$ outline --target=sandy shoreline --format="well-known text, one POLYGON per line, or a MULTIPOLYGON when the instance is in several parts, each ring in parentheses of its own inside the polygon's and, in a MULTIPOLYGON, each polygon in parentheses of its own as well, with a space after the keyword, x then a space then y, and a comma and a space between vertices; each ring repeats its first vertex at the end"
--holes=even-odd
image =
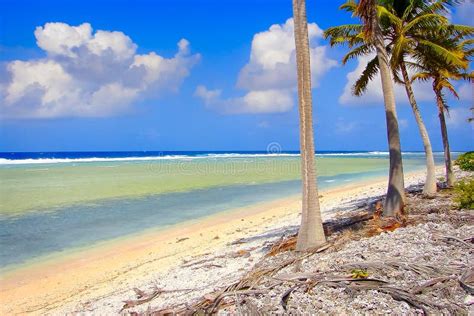
MULTIPOLYGON (((221 213, 187 223, 182 223, 161 231, 148 231, 139 235, 103 243, 98 246, 48 261, 39 263, 9 272, 1 277, 0 294, 1 314, 33 313, 40 314, 49 313, 58 314, 80 310, 87 310, 87 305, 97 301, 114 301, 100 312, 118 312, 121 300, 134 286, 153 283, 155 279, 183 262, 197 256, 222 251, 229 248, 228 244, 235 240, 298 224, 300 204, 299 195, 257 204, 221 213)), ((329 211, 335 208, 342 209, 351 205, 356 200, 385 194, 386 177, 356 182, 343 186, 320 191, 324 218, 330 217, 329 211)), ((424 181, 423 171, 406 174, 406 186, 424 181)))

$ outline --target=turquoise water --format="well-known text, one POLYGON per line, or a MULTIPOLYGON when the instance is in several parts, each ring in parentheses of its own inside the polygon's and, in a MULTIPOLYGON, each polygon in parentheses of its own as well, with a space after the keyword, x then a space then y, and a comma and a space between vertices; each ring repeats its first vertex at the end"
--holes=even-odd
MULTIPOLYGON (((252 167, 244 168, 250 157, 225 157, 200 159, 198 164, 189 160, 180 161, 182 173, 176 173, 175 165, 170 166, 170 174, 163 176, 164 166, 160 165, 160 175, 150 173, 150 161, 123 161, 69 162, 38 164, 6 164, 0 168, 0 173, 5 171, 11 180, 6 186, 10 188, 10 194, 18 199, 28 195, 28 189, 34 197, 42 192, 49 194, 74 194, 74 190, 85 190, 89 184, 91 190, 102 185, 109 185, 100 196, 82 193, 82 198, 66 200, 67 203, 56 203, 57 199, 47 200, 43 203, 34 204, 35 199, 29 198, 33 207, 12 213, 6 208, 16 203, 10 200, 2 204, 0 216, 0 268, 7 269, 31 260, 112 239, 152 229, 158 230, 178 223, 261 202, 273 200, 300 193, 299 169, 293 170, 299 163, 299 157, 259 157, 264 161, 252 162, 252 167), (133 184, 127 189, 120 186, 125 183, 120 169, 130 178, 129 171, 142 180, 128 179, 133 184), (38 180, 38 174, 43 172, 46 184, 43 188, 34 186, 30 183, 38 180), (229 160, 234 164, 233 175, 223 173, 223 166, 229 168, 229 160), (197 173, 196 168, 202 168, 204 161, 207 168, 205 172, 197 173), (143 195, 143 188, 149 189, 150 184, 158 192, 148 191, 143 195), (195 186, 187 186, 180 183, 188 180, 195 186), (177 190, 162 190, 163 187, 173 188, 173 180, 177 190), (109 198, 109 193, 118 191, 122 193, 109 198), (161 183, 151 184, 150 179, 158 179, 161 183), (88 181, 82 181, 81 175, 87 174, 88 181), (235 173, 235 165, 241 170, 241 174, 235 173), (230 181, 237 175, 239 182, 230 181), (117 190, 113 181, 120 183, 117 190), (274 168, 268 169, 269 160, 274 168), (259 165, 264 170, 257 171, 259 165), (134 194, 129 195, 130 187, 134 194), (142 168, 146 163, 147 169, 142 168)), ((321 190, 357 181, 387 175, 387 157, 384 153, 367 155, 330 155, 318 159, 318 166, 324 168, 319 172, 318 180, 321 190), (339 171, 324 170, 325 166, 339 171)), ((424 166, 424 156, 419 154, 411 154, 404 157, 405 171, 421 170, 424 166)), ((441 162, 441 156, 437 155, 437 163, 441 162)))

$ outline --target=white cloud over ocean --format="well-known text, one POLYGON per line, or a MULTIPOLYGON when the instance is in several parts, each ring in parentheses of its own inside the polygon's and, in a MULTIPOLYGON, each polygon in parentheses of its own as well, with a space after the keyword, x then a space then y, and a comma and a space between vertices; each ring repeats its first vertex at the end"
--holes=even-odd
POLYGON ((199 54, 191 54, 189 41, 183 39, 178 42, 178 50, 172 58, 165 58, 153 52, 146 54, 137 54, 137 45, 124 33, 116 31, 93 30, 88 22, 75 27, 64 23, 47 23, 43 26, 37 27, 34 33, 38 46, 46 53, 46 57, 39 59, 9 61, 0 68, 0 115, 4 118, 45 118, 78 116, 83 117, 109 116, 126 112, 132 107, 134 102, 146 98, 156 98, 167 92, 177 92, 182 82, 189 74, 191 69, 200 59, 199 54))
MULTIPOLYGON (((352 94, 352 88, 354 84, 361 75, 366 67, 368 62, 374 58, 375 54, 374 55, 358 57, 357 60, 357 65, 355 69, 347 74, 346 79, 347 79, 342 94, 339 98, 339 103, 345 105, 351 106, 352 105, 356 106, 371 105, 383 105, 383 93, 380 75, 379 72, 369 83, 367 89, 362 96, 358 97, 352 94)), ((421 101, 434 100, 434 97, 431 86, 429 82, 413 82, 413 88, 416 100, 421 101)), ((395 96, 397 104, 408 104, 408 100, 405 89, 403 85, 394 83, 395 96)))
MULTIPOLYGON (((209 89, 202 85, 197 87, 195 95, 203 100, 206 106, 211 109, 228 114, 253 113, 275 113, 288 111, 294 106, 296 86, 296 63, 293 19, 289 18, 284 24, 274 24, 267 30, 254 35, 252 42, 249 62, 241 69, 237 81, 237 88, 245 91, 244 96, 227 98, 222 96, 222 91, 218 89, 209 89)), ((321 78, 328 70, 337 65, 336 61, 326 55, 327 46, 319 45, 318 41, 322 38, 323 32, 316 23, 308 23, 313 87, 318 86, 321 78)))

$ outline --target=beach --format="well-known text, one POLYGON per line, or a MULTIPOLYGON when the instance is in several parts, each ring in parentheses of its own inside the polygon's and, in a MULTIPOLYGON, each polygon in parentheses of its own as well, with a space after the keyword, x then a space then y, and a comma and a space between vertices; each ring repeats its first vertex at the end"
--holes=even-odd
MULTIPOLYGON (((31 313, 36 314, 60 314, 84 311, 103 314, 116 314, 121 310, 124 301, 132 297, 134 288, 146 289, 154 285, 161 286, 165 284, 176 289, 202 286, 211 289, 219 282, 239 275, 263 254, 259 252, 247 255, 248 249, 256 246, 249 242, 245 243, 245 248, 232 243, 240 239, 264 235, 263 242, 269 242, 278 239, 287 231, 294 231, 299 223, 300 200, 299 194, 267 202, 262 202, 174 225, 159 231, 145 231, 138 234, 100 243, 89 249, 78 250, 40 262, 19 267, 2 275, 0 295, 3 314, 31 313), (231 252, 237 253, 237 259, 227 266, 212 273, 197 273, 191 268, 181 267, 187 262, 208 256, 217 256, 231 252), (237 251, 245 251, 239 255, 237 251)), ((355 181, 348 184, 326 189, 320 191, 324 220, 346 210, 357 206, 384 194, 386 189, 386 177, 355 181)), ((423 171, 407 173, 405 182, 406 186, 422 183, 425 175, 423 171)), ((257 238, 255 242, 262 243, 262 238, 257 238)), ((442 169, 438 169, 438 173, 442 175, 442 169)))
POLYGON ((310 0, 274 1, 271 6, 262 1, 212 1, 193 6, 180 1, 97 1, 0 1, 0 147, 0 315, 128 315, 132 316, 213 315, 474 315, 474 182, 472 60, 474 1, 350 1, 338 3, 310 0))

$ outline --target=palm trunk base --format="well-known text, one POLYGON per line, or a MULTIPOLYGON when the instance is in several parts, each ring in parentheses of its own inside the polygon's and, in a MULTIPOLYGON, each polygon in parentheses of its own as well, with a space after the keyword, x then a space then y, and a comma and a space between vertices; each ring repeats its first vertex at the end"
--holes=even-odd
POLYGON ((437 185, 435 177, 434 177, 428 174, 430 173, 428 171, 427 175, 422 193, 427 196, 432 196, 436 194, 437 190, 437 185))
POLYGON ((404 211, 404 201, 403 197, 405 192, 401 192, 393 186, 391 185, 388 190, 386 198, 384 203, 383 216, 386 217, 390 217, 399 218, 403 215, 404 211))

